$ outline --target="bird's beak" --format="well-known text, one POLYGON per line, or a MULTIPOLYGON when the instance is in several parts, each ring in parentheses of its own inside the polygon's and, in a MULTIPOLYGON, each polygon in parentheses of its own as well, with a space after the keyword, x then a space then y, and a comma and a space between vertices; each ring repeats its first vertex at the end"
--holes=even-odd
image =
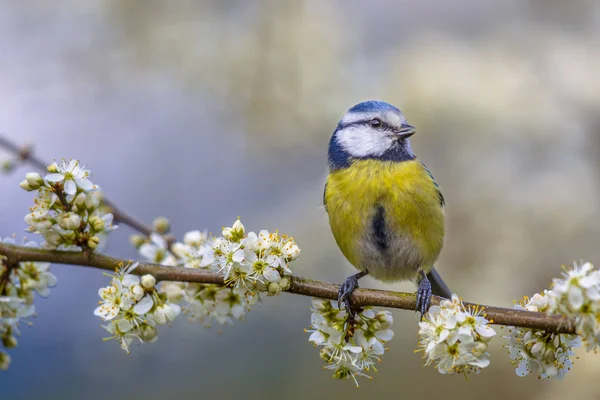
POLYGON ((397 131, 395 133, 397 138, 400 139, 406 139, 413 135, 416 131, 414 127, 411 125, 404 123, 406 124, 402 124, 401 128, 397 131))

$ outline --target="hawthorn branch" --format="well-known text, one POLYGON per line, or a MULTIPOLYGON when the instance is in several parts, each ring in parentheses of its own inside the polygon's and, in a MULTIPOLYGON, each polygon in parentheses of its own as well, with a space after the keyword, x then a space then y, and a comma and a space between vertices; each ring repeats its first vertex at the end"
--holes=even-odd
MULTIPOLYGON (((98 253, 51 250, 0 243, 0 254, 6 258, 6 262, 13 265, 22 262, 45 262, 90 267, 113 271, 119 264, 126 265, 132 261, 112 257, 98 253)), ((486 316, 493 324, 536 329, 550 332, 575 334, 574 322, 562 316, 527 311, 487 306, 465 302, 466 306, 483 308, 486 316)), ((138 267, 132 272, 138 275, 151 274, 159 281, 174 281, 224 285, 223 276, 215 272, 205 270, 163 266, 150 263, 140 262, 138 267)), ((357 289, 352 295, 351 300, 355 306, 377 306, 415 311, 416 303, 415 294, 371 289, 357 289)), ((306 296, 337 300, 339 285, 309 279, 296 276, 292 276, 292 282, 288 292, 306 296)), ((431 305, 437 305, 443 299, 433 295, 431 305)))
MULTIPOLYGON (((0 135, 0 147, 14 154, 20 163, 28 163, 43 172, 47 169, 48 164, 34 155, 33 146, 29 145, 19 146, 1 134, 0 135)), ((154 231, 151 227, 143 223, 127 213, 119 209, 113 202, 106 198, 102 198, 102 203, 114 217, 114 221, 128 226, 146 236, 150 236, 154 231)), ((176 238, 171 235, 163 235, 169 247, 175 242, 176 238)), ((57 194, 63 204, 67 204, 64 198, 64 194, 61 192, 57 194)))

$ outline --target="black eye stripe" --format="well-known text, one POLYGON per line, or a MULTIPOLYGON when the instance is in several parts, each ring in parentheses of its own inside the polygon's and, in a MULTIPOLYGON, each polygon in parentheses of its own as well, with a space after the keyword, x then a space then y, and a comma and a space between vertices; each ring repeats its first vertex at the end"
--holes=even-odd
MULTIPOLYGON (((339 130, 354 126, 366 126, 371 127, 371 121, 375 118, 368 118, 370 119, 360 120, 345 124, 340 124, 337 129, 339 130)), ((376 129, 381 130, 386 130, 386 131, 390 130, 390 131, 394 129, 391 125, 388 124, 384 121, 380 119, 378 120, 381 122, 381 126, 376 129)))

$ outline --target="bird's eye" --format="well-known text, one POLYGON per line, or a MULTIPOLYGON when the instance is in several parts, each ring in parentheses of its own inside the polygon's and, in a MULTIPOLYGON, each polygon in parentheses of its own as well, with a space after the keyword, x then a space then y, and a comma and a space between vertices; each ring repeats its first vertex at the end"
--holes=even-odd
POLYGON ((370 122, 370 126, 374 128, 380 128, 382 125, 382 121, 378 118, 373 118, 370 122))

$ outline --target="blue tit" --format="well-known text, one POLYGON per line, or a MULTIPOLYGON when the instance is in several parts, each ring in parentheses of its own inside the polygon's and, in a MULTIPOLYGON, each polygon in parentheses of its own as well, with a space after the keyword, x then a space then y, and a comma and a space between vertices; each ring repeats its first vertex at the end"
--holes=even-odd
POLYGON ((377 101, 366 101, 358 104, 349 109, 339 122, 330 140, 328 154, 329 172, 325 186, 323 200, 334 238, 345 257, 360 272, 347 278, 341 286, 338 296, 339 304, 344 304, 349 315, 353 315, 350 296, 358 284, 358 279, 368 274, 376 279, 386 282, 410 280, 418 284, 417 299, 417 309, 422 315, 427 311, 432 294, 450 298, 451 292, 433 267, 442 249, 445 234, 444 213, 444 198, 439 187, 428 168, 416 157, 411 148, 409 138, 416 132, 399 109, 385 102, 377 101))

